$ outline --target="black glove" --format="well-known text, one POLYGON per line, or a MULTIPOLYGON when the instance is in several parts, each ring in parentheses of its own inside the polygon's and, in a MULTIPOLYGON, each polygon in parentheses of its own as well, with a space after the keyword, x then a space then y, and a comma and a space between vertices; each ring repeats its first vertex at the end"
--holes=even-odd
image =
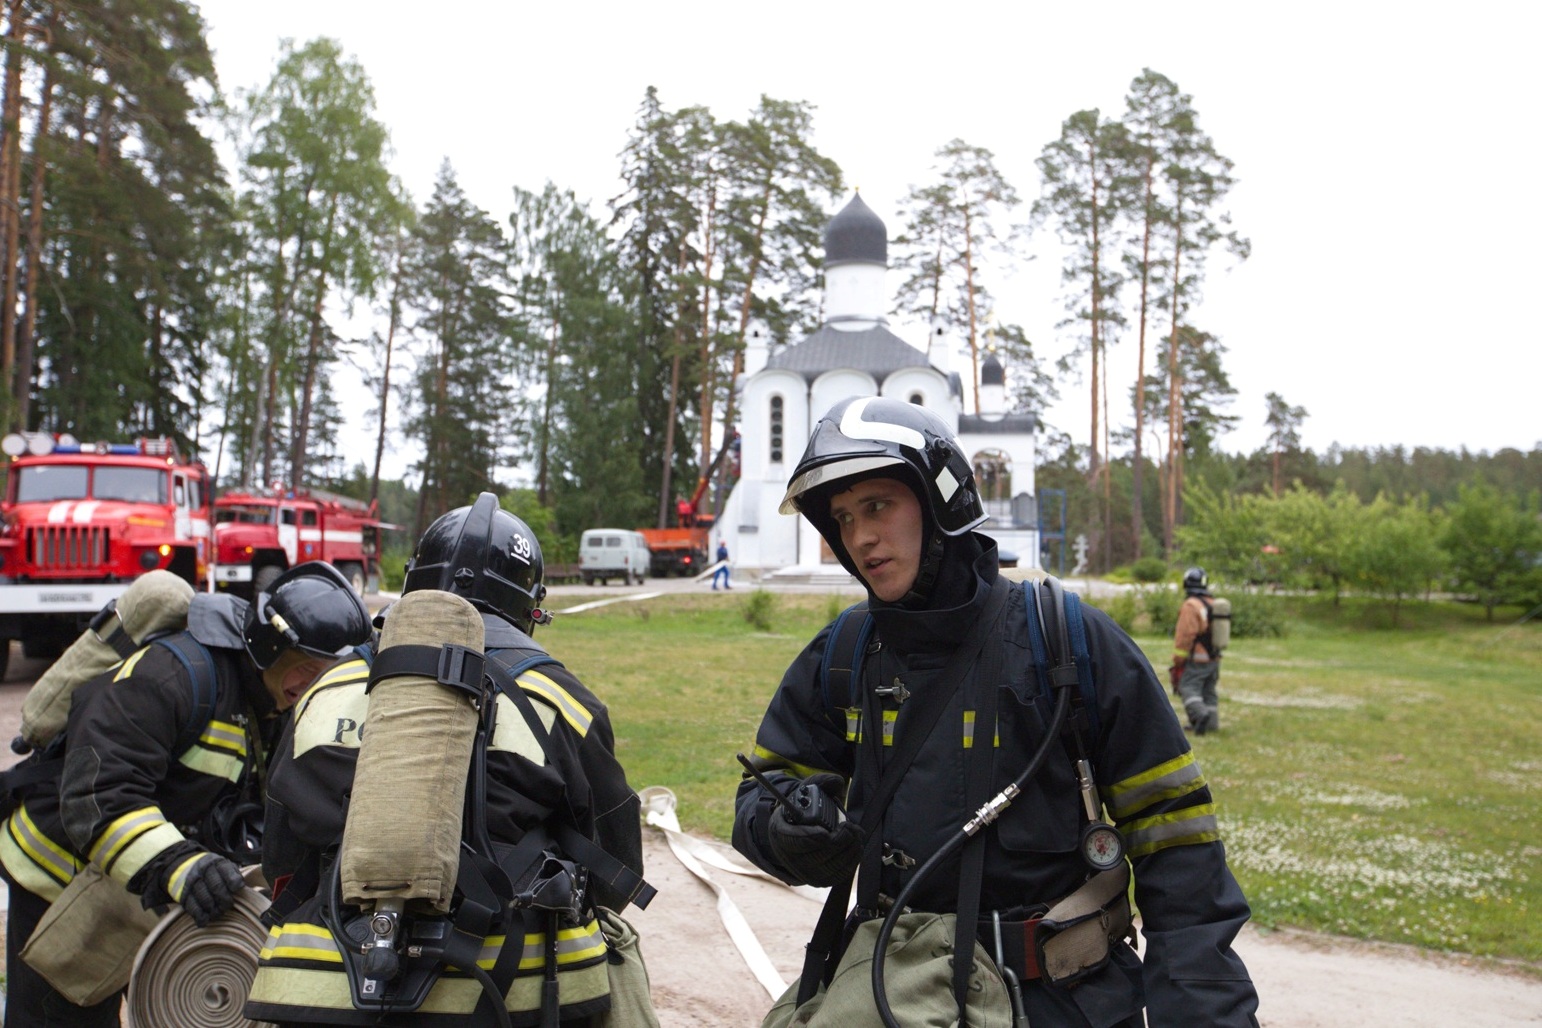
POLYGON ((863 834, 859 826, 846 818, 836 799, 844 789, 844 782, 839 775, 822 773, 810 776, 798 784, 793 791, 807 790, 802 797, 793 796, 793 806, 798 808, 798 815, 790 815, 786 805, 778 804, 766 826, 772 854, 783 867, 807 884, 820 887, 836 886, 848 880, 856 870, 861 855, 863 834), (798 823, 799 819, 810 815, 810 808, 817 801, 823 815, 816 823, 798 823))
POLYGON ((229 860, 210 853, 204 853, 190 862, 180 862, 172 869, 168 880, 164 885, 166 893, 179 903, 199 927, 204 927, 231 909, 237 896, 246 885, 238 866, 229 860))

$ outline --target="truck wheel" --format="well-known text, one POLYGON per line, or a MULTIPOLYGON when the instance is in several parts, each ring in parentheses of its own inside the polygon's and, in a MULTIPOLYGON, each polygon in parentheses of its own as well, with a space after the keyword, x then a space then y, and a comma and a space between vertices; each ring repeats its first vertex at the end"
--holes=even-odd
POLYGON ((356 595, 362 599, 365 593, 366 581, 362 565, 355 562, 349 562, 338 565, 338 569, 343 576, 350 584, 356 595))
POLYGON ((282 568, 276 565, 269 564, 256 570, 252 579, 253 600, 255 601, 256 594, 268 591, 272 584, 282 573, 282 568))

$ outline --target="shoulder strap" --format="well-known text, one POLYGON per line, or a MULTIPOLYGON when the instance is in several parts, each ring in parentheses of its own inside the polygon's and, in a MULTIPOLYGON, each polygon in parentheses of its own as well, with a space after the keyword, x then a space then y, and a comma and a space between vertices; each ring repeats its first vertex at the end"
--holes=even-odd
POLYGON ((184 724, 176 740, 174 752, 179 754, 187 751, 197 742, 205 726, 213 719, 218 693, 218 683, 212 655, 201 642, 185 632, 156 640, 153 644, 163 647, 180 661, 189 674, 193 692, 193 708, 188 722, 184 724))
POLYGON ((821 664, 820 675, 824 707, 845 709, 857 706, 860 687, 860 666, 873 631, 871 615, 864 600, 845 609, 837 618, 831 631, 821 664))
POLYGON ((1023 586, 1030 641, 1042 691, 1047 696, 1053 697, 1053 681, 1074 674, 1079 689, 1072 696, 1074 706, 1083 712, 1092 735, 1096 738, 1100 729, 1096 691, 1080 599, 1076 594, 1067 592, 1059 580, 1050 575, 1038 589, 1028 581, 1023 586), (1041 599, 1041 590, 1049 594, 1050 602, 1046 604, 1041 599))

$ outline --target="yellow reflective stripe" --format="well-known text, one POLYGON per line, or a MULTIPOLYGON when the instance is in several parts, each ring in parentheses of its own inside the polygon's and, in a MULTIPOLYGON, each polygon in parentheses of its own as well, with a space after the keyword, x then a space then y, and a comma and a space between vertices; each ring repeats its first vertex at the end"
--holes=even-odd
POLYGON ((134 810, 114 820, 100 833, 87 855, 90 860, 105 868, 123 848, 141 833, 167 821, 158 807, 149 806, 134 810))
MULTIPOLYGON (((496 698, 497 710, 494 734, 488 749, 504 752, 518 753, 538 765, 545 765, 547 761, 545 750, 511 699, 500 693, 496 698)), ((538 718, 549 732, 558 715, 553 707, 545 703, 532 704, 538 718)))
POLYGON ((787 770, 801 778, 806 778, 812 775, 822 773, 834 773, 827 770, 794 762, 756 743, 753 749, 753 754, 757 767, 764 771, 769 770, 787 770))
POLYGON ((167 849, 183 841, 185 836, 174 826, 163 821, 140 835, 121 851, 118 857, 106 865, 100 865, 113 879, 126 885, 141 869, 167 849))
POLYGON ((343 959, 338 946, 330 931, 323 927, 301 923, 291 923, 271 929, 268 938, 259 955, 259 959, 264 961, 274 959, 308 960, 341 964, 343 959))
POLYGON ((592 714, 561 686, 549 677, 534 670, 529 670, 519 676, 517 682, 524 691, 540 698, 552 705, 581 737, 585 737, 592 722, 592 714))
POLYGON ((339 970, 311 969, 260 965, 248 993, 248 1001, 292 1008, 298 1011, 319 1009, 354 1011, 347 975, 339 970))
POLYGON ((65 883, 61 883, 31 857, 20 845, 8 823, 0 833, 0 859, 15 886, 23 888, 50 903, 62 893, 65 883))
POLYGON ((187 875, 191 868, 207 854, 198 851, 176 866, 169 878, 167 890, 171 897, 179 903, 181 902, 187 885, 187 875))
POLYGON ((963 713, 964 729, 963 734, 963 748, 970 749, 973 747, 976 712, 973 710, 965 710, 963 713))
POLYGON ((1116 819, 1128 818, 1155 803, 1181 797, 1205 787, 1206 782, 1191 750, 1181 755, 1113 785, 1107 791, 1107 798, 1110 808, 1116 819))
POLYGON ((1207 803, 1185 809, 1134 821, 1123 827, 1122 831, 1128 848, 1128 855, 1132 858, 1148 855, 1173 846, 1198 844, 1217 841, 1220 837, 1214 804, 1207 803))
POLYGON ((898 716, 898 710, 883 710, 883 726, 882 745, 889 748, 893 745, 896 721, 898 716))
POLYGON ((856 743, 861 741, 861 709, 856 707, 845 708, 846 728, 846 741, 856 743))
POLYGON ((244 752, 239 756, 209 750, 200 745, 194 745, 178 757, 179 763, 197 772, 232 782, 238 781, 245 766, 245 756, 244 752))
POLYGON ((295 714, 296 721, 303 715, 312 698, 319 690, 351 681, 366 682, 370 666, 363 658, 355 658, 322 673, 304 692, 297 704, 295 714))
POLYGON ((239 725, 213 719, 201 734, 198 740, 198 744, 217 749, 221 749, 236 753, 244 758, 247 752, 246 733, 239 725))
MULTIPOLYGON (((40 871, 56 886, 66 885, 84 865, 68 848, 52 840, 37 827, 25 805, 19 807, 7 823, 5 839, 15 847, 17 855, 25 858, 19 865, 24 876, 28 864, 40 871)), ((29 882, 22 882, 18 876, 19 884, 27 885, 32 891, 41 895, 29 882)), ((11 862, 7 860, 7 867, 11 869, 11 862)))
POLYGON ((117 672, 113 678, 114 683, 131 675, 136 665, 148 651, 149 647, 145 646, 133 654, 121 663, 117 672))

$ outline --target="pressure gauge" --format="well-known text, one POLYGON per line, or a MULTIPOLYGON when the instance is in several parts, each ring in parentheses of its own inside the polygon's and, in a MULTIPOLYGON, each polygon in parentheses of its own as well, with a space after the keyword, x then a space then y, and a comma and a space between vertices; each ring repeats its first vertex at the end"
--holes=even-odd
POLYGON ((1124 858, 1125 848, 1122 837, 1118 830, 1109 824, 1101 822, 1088 823, 1083 831, 1081 841, 1083 856, 1088 865, 1094 870, 1100 872, 1109 870, 1119 865, 1124 858))

